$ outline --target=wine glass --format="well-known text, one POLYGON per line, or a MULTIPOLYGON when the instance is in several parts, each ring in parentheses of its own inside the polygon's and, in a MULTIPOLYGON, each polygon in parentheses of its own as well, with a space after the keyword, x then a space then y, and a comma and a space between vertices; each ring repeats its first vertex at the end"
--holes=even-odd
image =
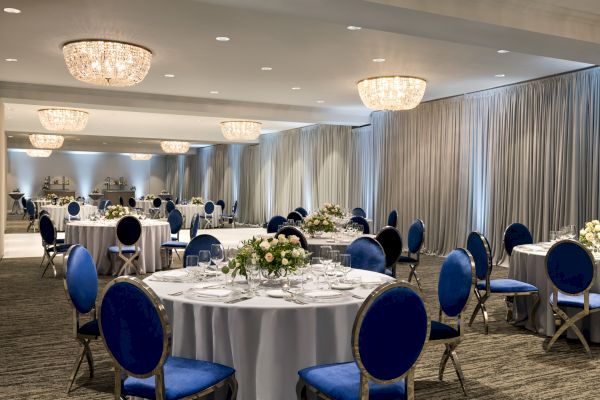
POLYGON ((200 250, 198 254, 198 265, 200 269, 200 274, 205 274, 206 270, 206 269, 210 264, 211 260, 211 256, 210 251, 206 250, 200 250))
POLYGON ((217 271, 220 267, 220 265, 223 261, 225 257, 225 252, 223 246, 220 244, 212 244, 211 247, 210 251, 210 255, 211 261, 215 264, 217 271))
POLYGON ((344 275, 344 281, 347 281, 347 276, 348 274, 351 270, 351 255, 349 254, 341 254, 340 257, 340 269, 341 271, 344 275))
POLYGON ((322 259, 319 257, 312 257, 311 260, 311 271, 314 276, 315 276, 316 280, 316 285, 318 289, 319 286, 319 277, 323 275, 324 271, 324 265, 322 259))
POLYGON ((195 278, 198 278, 197 273, 196 274, 198 267, 198 256, 196 255, 190 255, 186 256, 185 264, 186 268, 193 268, 188 271, 190 271, 190 275, 195 278))
POLYGON ((333 251, 331 246, 321 246, 320 250, 320 254, 322 261, 326 266, 330 264, 332 260, 332 251, 333 251))

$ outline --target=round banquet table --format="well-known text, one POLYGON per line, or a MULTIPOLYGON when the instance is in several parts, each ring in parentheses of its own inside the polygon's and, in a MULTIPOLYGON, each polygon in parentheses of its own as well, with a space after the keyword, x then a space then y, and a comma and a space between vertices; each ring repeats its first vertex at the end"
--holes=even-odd
MULTIPOLYGON (((184 226, 189 228, 189 224, 194 214, 197 213, 201 216, 205 216, 204 209, 204 205, 200 204, 179 204, 175 206, 182 214, 184 218, 184 226)), ((215 222, 213 226, 218 226, 221 214, 222 213, 221 206, 215 204, 215 209, 213 213, 213 217, 215 222)))
MULTIPOLYGON (((117 273, 123 263, 114 256, 114 268, 108 253, 108 247, 117 244, 116 231, 116 220, 101 220, 99 221, 73 221, 67 223, 65 237, 66 242, 72 244, 80 244, 87 248, 94 260, 99 274, 110 275, 117 273)), ((161 243, 170 240, 170 230, 169 225, 166 221, 152 220, 142 220, 142 234, 138 245, 142 249, 137 265, 141 274, 152 272, 162 269, 160 247, 161 243)))
MULTIPOLYGON (((136 200, 136 208, 139 208, 143 210, 145 214, 148 214, 150 209, 154 208, 153 201, 154 200, 136 200)), ((161 214, 164 215, 166 203, 166 201, 162 201, 160 209, 161 214)))
MULTIPOLYGON (((48 212, 58 231, 65 231, 65 226, 64 219, 67 215, 67 206, 51 205, 44 205, 40 208, 48 212)), ((82 205, 79 216, 81 217, 81 220, 87 220, 91 215, 95 214, 98 210, 96 206, 90 205, 82 205)))
POLYGON ((374 238, 374 235, 363 235, 352 237, 336 237, 335 239, 331 239, 331 237, 326 234, 322 237, 316 237, 314 238, 305 233, 306 238, 308 247, 307 250, 311 252, 315 255, 320 255, 320 248, 323 246, 331 246, 333 250, 336 250, 343 254, 346 250, 350 243, 359 237, 365 236, 374 238))
MULTIPOLYGON (((351 340, 352 328, 357 311, 364 300, 351 297, 338 302, 298 304, 281 299, 268 297, 264 293, 251 299, 232 304, 213 302, 169 294, 188 289, 195 284, 154 281, 150 276, 144 280, 156 293, 165 305, 172 331, 172 355, 220 363, 235 368, 239 385, 238 400, 272 400, 295 399, 295 387, 300 369, 319 364, 352 361, 351 340)), ((379 279, 383 281, 394 280, 384 275, 364 270, 352 270, 348 277, 358 277, 368 280, 379 279)), ((358 287, 351 292, 364 298, 374 289, 358 287)))
MULTIPOLYGON (((552 292, 552 284, 546 273, 545 257, 553 243, 545 242, 535 244, 516 246, 513 251, 510 261, 509 278, 526 282, 534 285, 539 289, 540 301, 536 313, 536 321, 537 333, 551 337, 555 331, 552 309, 549 303, 549 297, 552 292)), ((515 296, 515 321, 522 321, 527 329, 535 331, 533 324, 527 320, 527 312, 535 301, 533 296, 515 296)), ((593 314, 576 323, 581 330, 589 333, 591 342, 600 343, 600 315, 593 314)), ((598 269, 591 292, 600 292, 600 283, 598 269)), ((578 310, 563 308, 570 315, 575 314, 578 310)), ((577 338, 569 329, 566 334, 570 338, 577 338)), ((600 261, 597 257, 596 264, 600 261)))

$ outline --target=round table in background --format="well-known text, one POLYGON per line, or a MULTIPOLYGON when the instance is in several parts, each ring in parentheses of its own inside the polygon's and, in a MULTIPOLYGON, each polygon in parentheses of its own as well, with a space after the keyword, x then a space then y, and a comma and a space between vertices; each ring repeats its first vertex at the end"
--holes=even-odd
MULTIPOLYGON (((184 218, 184 227, 188 228, 191 220, 194 214, 197 213, 201 216, 205 215, 204 209, 204 205, 200 204, 179 204, 175 206, 182 214, 184 218)), ((222 213, 221 206, 215 204, 215 209, 213 213, 214 222, 214 226, 218 226, 221 214, 222 213)))
MULTIPOLYGON (((49 214, 51 218, 54 223, 55 227, 58 231, 64 231, 65 227, 64 218, 68 215, 67 210, 67 206, 51 205, 43 205, 40 210, 46 210, 49 214)), ((95 214, 98 210, 96 206, 86 204, 81 206, 81 209, 79 215, 82 220, 87 220, 91 215, 95 214)))

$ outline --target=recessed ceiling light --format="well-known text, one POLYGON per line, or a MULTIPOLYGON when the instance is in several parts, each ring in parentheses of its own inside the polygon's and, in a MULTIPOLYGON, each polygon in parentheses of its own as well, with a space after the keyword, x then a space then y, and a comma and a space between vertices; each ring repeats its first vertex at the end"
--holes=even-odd
POLYGON ((15 14, 20 14, 21 12, 21 10, 19 9, 7 7, 2 10, 6 13, 15 14))
POLYGON ((7 107, 7 111, 12 111, 15 110, 11 107, 7 107))
POLYGON ((211 91, 208 93, 216 95, 217 94, 219 94, 219 91, 211 91))
POLYGON ((140 144, 143 142, 139 141, 136 143, 140 144))
POLYGON ((496 51, 498 52, 497 53, 501 54, 505 54, 510 52, 509 50, 501 49, 496 51))
POLYGON ((318 100, 317 99, 316 103, 322 104, 326 102, 323 100, 318 100))
POLYGON ((503 78, 507 75, 503 74, 496 74, 495 77, 499 78, 503 78))
POLYGON ((13 136, 12 135, 8 135, 8 138, 13 138, 13 136))
POLYGON ((291 90, 301 90, 301 88, 299 87, 292 87, 291 90))
POLYGON ((346 30, 347 29, 351 31, 355 31, 360 30, 363 28, 359 26, 350 25, 351 26, 347 26, 346 30))
POLYGON ((372 59, 373 62, 378 63, 382 63, 386 61, 386 59, 384 58, 376 58, 372 59))
POLYGON ((268 66, 264 66, 260 68, 262 69, 260 70, 265 71, 270 71, 274 68, 268 66))
POLYGON ((5 61, 8 62, 16 62, 19 60, 15 58, 5 58, 5 61))
POLYGON ((164 77, 169 78, 173 78, 176 76, 173 74, 164 74, 164 77))
POLYGON ((107 145, 107 142, 104 142, 101 144, 106 145, 107 145))
POLYGON ((225 36, 218 36, 220 37, 216 37, 216 40, 221 42, 225 42, 230 41, 230 38, 225 36))

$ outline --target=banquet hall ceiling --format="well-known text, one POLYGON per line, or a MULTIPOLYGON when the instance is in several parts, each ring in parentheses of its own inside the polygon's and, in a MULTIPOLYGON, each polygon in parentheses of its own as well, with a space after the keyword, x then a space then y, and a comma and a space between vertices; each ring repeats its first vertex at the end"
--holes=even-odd
POLYGON ((20 8, 21 14, 0 13, 0 96, 9 106, 5 129, 12 132, 43 131, 34 111, 41 106, 54 105, 80 107, 90 111, 90 122, 83 135, 182 139, 211 142, 223 141, 217 122, 234 117, 264 121, 264 133, 315 123, 367 124, 370 111, 362 105, 355 84, 361 78, 376 75, 393 74, 416 75, 429 80, 424 100, 437 99, 587 67, 600 61, 600 2, 588 0, 532 0, 526 7, 518 0, 449 0, 445 2, 426 0, 199 0, 100 0, 0 0, 0 6, 20 8), (60 46, 67 41, 84 38, 105 38, 135 43, 149 48, 154 54, 151 70, 143 82, 131 88, 98 88, 73 80, 65 67, 60 46), (229 36, 230 42, 215 41, 216 36, 229 36), (361 30, 349 31, 347 25, 362 26, 361 30), (512 52, 498 55, 497 49, 508 49, 512 52), (19 62, 4 62, 5 58, 16 58, 19 62), (376 58, 385 58, 385 62, 372 62, 376 58))

